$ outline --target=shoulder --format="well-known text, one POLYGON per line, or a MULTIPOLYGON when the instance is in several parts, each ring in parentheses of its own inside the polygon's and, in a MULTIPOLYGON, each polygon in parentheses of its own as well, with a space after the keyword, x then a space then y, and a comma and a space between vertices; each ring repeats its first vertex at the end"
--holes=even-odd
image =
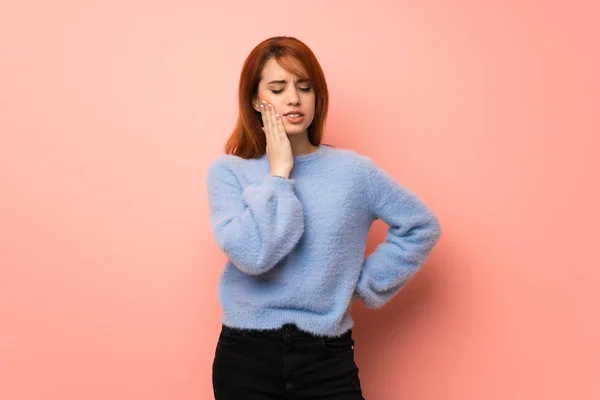
POLYGON ((343 164, 346 167, 353 167, 354 171, 361 173, 368 173, 376 168, 374 160, 370 157, 348 148, 338 148, 330 146, 328 150, 330 156, 330 160, 343 164))
POLYGON ((251 159, 247 159, 234 155, 222 154, 211 160, 205 172, 205 181, 208 188, 211 189, 225 185, 240 188, 255 180, 257 176, 262 176, 264 171, 268 169, 265 165, 265 160, 263 158, 251 159))
POLYGON ((226 154, 221 154, 215 158, 209 163, 208 170, 212 170, 227 169, 234 167, 241 162, 241 158, 237 156, 226 154))
POLYGON ((208 174, 230 173, 237 174, 242 172, 259 164, 262 160, 262 158, 252 159, 245 159, 236 155, 222 154, 211 160, 207 169, 208 174))

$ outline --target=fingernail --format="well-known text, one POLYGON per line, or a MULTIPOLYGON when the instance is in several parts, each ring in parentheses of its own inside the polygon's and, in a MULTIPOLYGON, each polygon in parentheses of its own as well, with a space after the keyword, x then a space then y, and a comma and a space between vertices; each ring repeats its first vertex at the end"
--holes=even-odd
POLYGON ((275 114, 276 117, 279 117, 279 114, 275 114))

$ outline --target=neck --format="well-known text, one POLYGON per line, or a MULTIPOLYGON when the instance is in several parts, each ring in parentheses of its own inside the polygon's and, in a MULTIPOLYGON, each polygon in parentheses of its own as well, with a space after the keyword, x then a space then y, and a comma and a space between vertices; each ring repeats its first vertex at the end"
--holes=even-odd
POLYGON ((293 155, 297 156, 309 154, 315 151, 318 147, 311 144, 308 138, 307 132, 293 135, 288 135, 290 142, 292 150, 293 155))

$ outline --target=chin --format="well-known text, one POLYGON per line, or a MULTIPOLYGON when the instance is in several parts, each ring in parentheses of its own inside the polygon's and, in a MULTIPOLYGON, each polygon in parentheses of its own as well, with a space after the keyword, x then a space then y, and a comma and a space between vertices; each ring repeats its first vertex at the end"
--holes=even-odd
POLYGON ((289 128, 284 126, 285 130, 288 135, 294 135, 302 133, 306 131, 307 129, 306 127, 300 126, 295 126, 289 127, 289 128))

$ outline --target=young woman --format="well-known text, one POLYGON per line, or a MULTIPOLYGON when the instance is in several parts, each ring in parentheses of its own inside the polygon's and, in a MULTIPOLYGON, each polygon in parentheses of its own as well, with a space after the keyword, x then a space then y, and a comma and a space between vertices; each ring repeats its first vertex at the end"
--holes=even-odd
POLYGON ((374 164, 372 160, 351 150, 322 145, 323 129, 328 109, 328 90, 323 72, 313 52, 302 42, 292 37, 274 37, 257 44, 244 63, 239 84, 239 119, 222 155, 212 162, 206 175, 212 228, 217 244, 228 257, 219 285, 219 297, 223 311, 222 326, 213 363, 213 387, 216 400, 289 399, 319 399, 346 400, 363 399, 354 352, 350 307, 353 300, 360 298, 368 308, 379 308, 389 301, 423 264, 440 237, 441 229, 438 219, 415 195, 374 164), (369 227, 378 218, 390 225, 386 238, 367 259, 363 259, 369 227))

